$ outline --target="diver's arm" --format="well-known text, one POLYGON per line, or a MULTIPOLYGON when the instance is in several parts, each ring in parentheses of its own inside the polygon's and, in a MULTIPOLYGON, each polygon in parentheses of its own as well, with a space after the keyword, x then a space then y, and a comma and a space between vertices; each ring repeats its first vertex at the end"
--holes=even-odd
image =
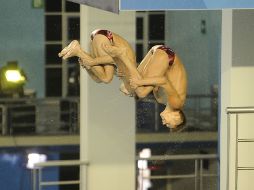
POLYGON ((167 81, 166 77, 150 77, 148 78, 138 79, 132 78, 134 79, 130 79, 130 80, 133 85, 142 86, 159 86, 163 85, 167 83, 167 81))

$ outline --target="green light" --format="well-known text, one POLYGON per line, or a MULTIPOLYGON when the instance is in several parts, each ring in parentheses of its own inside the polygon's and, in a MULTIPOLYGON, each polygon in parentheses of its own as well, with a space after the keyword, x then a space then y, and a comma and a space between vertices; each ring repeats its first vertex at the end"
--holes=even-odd
POLYGON ((20 71, 18 70, 8 70, 5 72, 5 76, 8 82, 12 82, 17 83, 25 81, 25 77, 21 75, 20 71))

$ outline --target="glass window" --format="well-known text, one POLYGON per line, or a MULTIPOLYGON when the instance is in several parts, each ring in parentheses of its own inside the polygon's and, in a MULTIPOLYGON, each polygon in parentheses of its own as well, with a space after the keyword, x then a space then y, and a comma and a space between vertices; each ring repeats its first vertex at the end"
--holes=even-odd
POLYGON ((136 38, 139 39, 143 39, 143 18, 141 17, 137 17, 136 22, 136 38))
POLYGON ((72 57, 70 58, 69 58, 66 60, 69 65, 79 64, 78 61, 78 57, 72 57))
POLYGON ((143 58, 143 53, 144 55, 143 50, 143 44, 136 44, 136 58, 138 63, 140 63, 141 62, 143 58))
POLYGON ((57 15, 52 15, 54 16, 46 16, 46 41, 61 41, 62 39, 62 17, 57 15))
POLYGON ((149 51, 153 46, 158 45, 164 45, 164 43, 163 42, 159 42, 157 43, 149 43, 148 45, 149 51))
POLYGON ((47 45, 45 46, 46 50, 45 49, 46 57, 46 64, 61 64, 62 60, 62 59, 58 57, 58 53, 62 50, 62 46, 60 45, 47 45))
POLYGON ((62 0, 45 0, 45 12, 61 12, 62 8, 62 0))
POLYGON ((80 68, 78 64, 77 64, 72 67, 68 68, 68 96, 79 96, 80 92, 80 84, 79 80, 80 72, 80 68))
POLYGON ((60 68, 47 68, 46 71, 46 96, 51 97, 61 96, 62 92, 62 69, 60 68))
POLYGON ((137 129, 135 129, 139 132, 152 132, 154 131, 155 121, 155 104, 150 102, 141 101, 137 101, 136 104, 136 113, 137 129))
POLYGON ((80 5, 78 3, 74 3, 72 2, 66 1, 66 10, 65 8, 66 12, 79 12, 80 10, 80 5))
POLYGON ((79 40, 80 38, 80 18, 78 17, 70 17, 72 18, 68 18, 68 40, 72 40, 75 39, 79 40))
MULTIPOLYGON (((78 166, 73 166, 75 167, 60 167, 59 170, 59 180, 62 181, 75 180, 79 180, 80 175, 80 171, 78 166)), ((78 160, 80 157, 78 153, 76 152, 72 152, 72 153, 65 154, 67 153, 61 153, 60 156, 60 160, 78 160)), ((79 189, 79 185, 73 184, 75 185, 63 185, 58 189, 61 190, 66 190, 75 189, 79 189)))
POLYGON ((149 40, 164 40, 165 36, 165 18, 164 14, 152 14, 150 15, 149 16, 149 40))

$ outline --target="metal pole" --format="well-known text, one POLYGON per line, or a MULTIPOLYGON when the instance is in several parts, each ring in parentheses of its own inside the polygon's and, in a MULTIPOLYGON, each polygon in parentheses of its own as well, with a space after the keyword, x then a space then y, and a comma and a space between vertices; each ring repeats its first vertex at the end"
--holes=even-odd
POLYGON ((236 114, 236 142, 235 140, 236 145, 235 160, 235 190, 237 190, 238 182, 238 114, 236 114))
POLYGON ((158 112, 158 103, 157 102, 153 103, 155 104, 155 131, 156 133, 159 129, 159 125, 158 112))
POLYGON ((199 160, 195 159, 195 190, 197 190, 198 186, 198 161, 199 160))
POLYGON ((203 190, 203 159, 201 159, 200 162, 200 176, 199 174, 200 178, 200 190, 203 190))
POLYGON ((233 114, 246 113, 254 113, 254 107, 229 107, 226 109, 227 113, 233 114))
POLYGON ((36 188, 37 182, 36 184, 37 178, 36 180, 37 174, 36 169, 32 169, 31 171, 32 179, 32 189, 35 190, 36 190, 36 188))
POLYGON ((0 105, 0 107, 2 110, 2 135, 7 135, 7 110, 6 106, 2 105, 0 105))
POLYGON ((218 157, 218 155, 216 154, 187 154, 183 155, 160 155, 152 156, 148 158, 144 158, 136 157, 136 160, 151 160, 149 161, 155 160, 159 161, 166 160, 191 160, 208 159, 217 159, 218 157))
POLYGON ((42 169, 40 167, 39 172, 39 184, 38 182, 39 186, 39 190, 43 189, 42 188, 41 184, 42 178, 42 169))
POLYGON ((59 161, 51 161, 43 162, 35 164, 35 167, 44 167, 42 168, 49 167, 65 166, 73 166, 88 165, 88 162, 77 160, 61 160, 59 161))
POLYGON ((227 178, 226 185, 226 190, 229 190, 229 170, 230 166, 229 162, 230 146, 230 115, 231 114, 227 113, 227 176, 226 180, 227 178))

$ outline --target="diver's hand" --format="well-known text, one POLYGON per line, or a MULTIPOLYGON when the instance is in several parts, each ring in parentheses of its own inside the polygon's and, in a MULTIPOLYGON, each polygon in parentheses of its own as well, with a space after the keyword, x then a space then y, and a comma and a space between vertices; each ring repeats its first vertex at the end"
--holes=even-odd
POLYGON ((116 75, 117 73, 117 77, 121 78, 125 77, 125 76, 124 72, 120 69, 118 67, 117 71, 116 75))
POLYGON ((139 79, 135 78, 130 78, 130 85, 132 89, 135 89, 139 87, 139 86, 143 86, 142 85, 139 79))
POLYGON ((90 70, 91 68, 92 67, 88 65, 83 62, 81 58, 79 58, 78 61, 81 67, 85 69, 90 70))

